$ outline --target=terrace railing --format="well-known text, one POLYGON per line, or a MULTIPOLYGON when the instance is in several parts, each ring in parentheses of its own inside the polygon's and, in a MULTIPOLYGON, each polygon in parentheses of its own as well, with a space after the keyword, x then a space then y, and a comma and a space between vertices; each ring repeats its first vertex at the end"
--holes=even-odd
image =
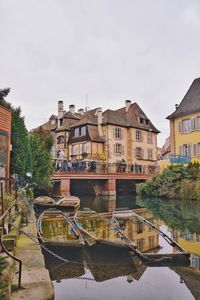
POLYGON ((170 163, 179 164, 187 164, 191 161, 191 157, 187 156, 177 155, 170 155, 169 159, 170 161, 170 163))
POLYGON ((139 164, 127 164, 122 162, 120 163, 108 163, 96 161, 83 161, 69 162, 62 160, 54 160, 53 163, 53 167, 54 165, 55 172, 78 173, 85 173, 106 174, 132 174, 139 175, 137 174, 146 175, 154 175, 158 172, 158 167, 154 164, 150 165, 150 164, 143 165, 139 164))

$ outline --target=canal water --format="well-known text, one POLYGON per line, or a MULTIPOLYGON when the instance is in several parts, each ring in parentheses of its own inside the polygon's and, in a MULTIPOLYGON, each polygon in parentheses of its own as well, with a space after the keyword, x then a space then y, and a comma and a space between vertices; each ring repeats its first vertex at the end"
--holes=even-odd
MULTIPOLYGON (((65 263, 44 252, 46 267, 49 271, 53 284, 55 292, 55 300, 122 300, 136 299, 139 300, 174 300, 179 299, 181 300, 200 299, 200 202, 169 201, 158 199, 150 199, 126 195, 116 197, 118 199, 110 198, 101 198, 88 196, 81 197, 81 206, 90 208, 100 212, 111 211, 116 208, 126 208, 135 209, 136 212, 156 225, 172 237, 186 250, 193 253, 190 266, 179 267, 175 266, 171 267, 165 267, 159 266, 153 267, 149 267, 135 261, 132 263, 129 256, 122 253, 115 252, 111 253, 106 248, 102 247, 88 253, 82 253, 79 249, 75 250, 54 248, 55 252, 64 258, 69 259, 70 263, 65 263)), ((134 224, 127 228, 129 234, 132 234, 133 240, 143 252, 153 251, 159 253, 173 253, 174 249, 161 237, 155 232, 147 227, 140 224, 134 224)))

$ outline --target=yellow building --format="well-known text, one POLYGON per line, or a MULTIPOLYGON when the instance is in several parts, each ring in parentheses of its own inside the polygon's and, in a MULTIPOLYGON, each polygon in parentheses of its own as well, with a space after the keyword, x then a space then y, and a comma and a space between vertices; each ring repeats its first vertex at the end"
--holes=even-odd
POLYGON ((180 105, 176 105, 176 109, 171 115, 166 118, 170 120, 170 131, 171 149, 171 153, 181 157, 181 156, 186 157, 192 158, 192 160, 200 160, 200 99, 200 78, 196 78, 193 82, 185 96, 181 102, 180 105))

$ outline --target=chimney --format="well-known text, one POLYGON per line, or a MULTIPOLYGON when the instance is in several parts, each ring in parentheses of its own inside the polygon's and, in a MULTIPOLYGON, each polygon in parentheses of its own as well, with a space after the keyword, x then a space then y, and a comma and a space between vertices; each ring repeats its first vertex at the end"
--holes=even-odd
POLYGON ((75 112, 75 105, 71 104, 70 106, 69 104, 69 110, 73 115, 75 112))
POLYGON ((63 109, 64 105, 63 107, 63 101, 58 101, 58 119, 62 118, 63 116, 63 109))
POLYGON ((102 124, 102 118, 103 120, 102 115, 102 108, 97 108, 97 111, 96 109, 95 115, 97 115, 98 129, 100 137, 101 136, 103 136, 103 132, 101 124, 102 124))
POLYGON ((83 110, 82 108, 78 110, 78 113, 82 115, 84 115, 84 108, 83 110))
POLYGON ((99 108, 97 109, 95 114, 97 115, 98 120, 98 124, 99 126, 102 122, 102 108, 99 108))
POLYGON ((180 106, 178 104, 175 104, 175 109, 176 109, 180 106))
POLYGON ((125 108, 127 113, 129 109, 129 108, 131 104, 131 101, 129 100, 125 100, 125 108))

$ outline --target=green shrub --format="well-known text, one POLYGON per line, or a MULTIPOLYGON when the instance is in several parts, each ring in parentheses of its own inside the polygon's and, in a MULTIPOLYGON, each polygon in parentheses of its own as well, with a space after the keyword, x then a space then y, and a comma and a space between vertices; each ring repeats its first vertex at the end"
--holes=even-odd
POLYGON ((199 166, 198 162, 193 164, 189 164, 186 168, 184 165, 172 165, 167 168, 160 174, 156 176, 144 183, 137 186, 137 193, 143 195, 158 197, 172 198, 191 199, 200 199, 200 177, 199 166))

